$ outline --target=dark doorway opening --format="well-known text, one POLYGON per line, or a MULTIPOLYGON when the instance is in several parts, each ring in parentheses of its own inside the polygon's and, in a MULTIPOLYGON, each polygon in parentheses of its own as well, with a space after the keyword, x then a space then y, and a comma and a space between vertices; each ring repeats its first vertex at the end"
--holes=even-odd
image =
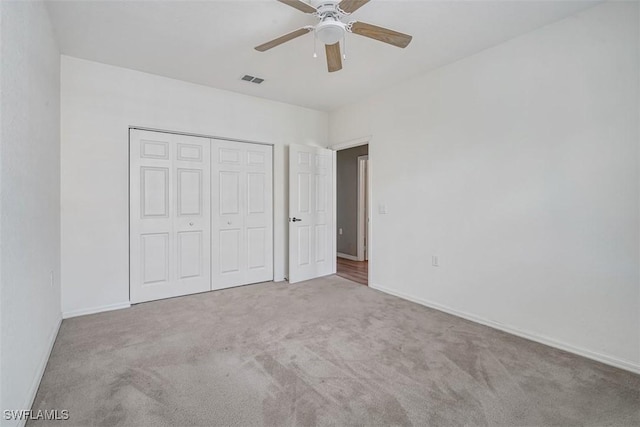
POLYGON ((368 169, 369 155, 368 144, 337 151, 337 248, 337 275, 368 286, 368 260, 369 208, 368 169))

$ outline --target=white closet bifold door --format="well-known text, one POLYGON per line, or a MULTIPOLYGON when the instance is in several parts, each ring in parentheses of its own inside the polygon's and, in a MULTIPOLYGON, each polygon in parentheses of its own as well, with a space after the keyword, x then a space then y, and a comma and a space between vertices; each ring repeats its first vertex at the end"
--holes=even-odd
POLYGON ((131 129, 130 134, 130 300, 136 303, 211 290, 210 217, 210 139, 131 129))
POLYGON ((212 290, 247 284, 273 280, 273 215, 272 146, 217 140, 213 139, 211 147, 212 229, 212 290))

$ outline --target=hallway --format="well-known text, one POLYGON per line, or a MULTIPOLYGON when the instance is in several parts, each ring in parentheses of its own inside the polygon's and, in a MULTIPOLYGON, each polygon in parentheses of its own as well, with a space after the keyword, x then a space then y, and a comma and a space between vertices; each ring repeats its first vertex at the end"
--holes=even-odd
POLYGON ((368 261, 353 261, 338 257, 337 260, 337 275, 339 276, 353 281, 368 286, 368 261))

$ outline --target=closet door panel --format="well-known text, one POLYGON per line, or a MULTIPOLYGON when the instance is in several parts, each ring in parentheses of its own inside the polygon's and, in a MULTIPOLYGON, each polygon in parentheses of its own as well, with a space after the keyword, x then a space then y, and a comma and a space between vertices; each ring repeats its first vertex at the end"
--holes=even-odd
POLYGON ((252 283, 273 280, 273 232, 272 147, 253 144, 216 140, 212 140, 211 150, 212 176, 212 189, 217 189, 217 193, 212 194, 212 252, 214 261, 212 267, 212 290, 252 283))
POLYGON ((210 289, 211 278, 210 273, 211 258, 210 251, 210 172, 210 139, 140 130, 130 130, 130 139, 130 300, 135 303, 206 291, 210 289))

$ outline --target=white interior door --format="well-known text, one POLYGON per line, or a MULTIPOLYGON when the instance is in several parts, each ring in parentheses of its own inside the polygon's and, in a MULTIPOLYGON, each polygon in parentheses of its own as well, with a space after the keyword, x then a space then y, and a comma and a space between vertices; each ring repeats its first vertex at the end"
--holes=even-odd
POLYGON ((334 242, 335 237, 333 167, 335 153, 331 150, 307 146, 291 145, 289 155, 289 282, 293 283, 335 273, 335 264, 336 252, 334 242))
POLYGON ((273 209, 272 146, 217 140, 213 139, 211 147, 212 181, 213 196, 212 201, 212 290, 247 284, 273 280, 273 209))
POLYGON ((130 134, 130 300, 135 303, 206 291, 210 290, 210 144, 208 139, 195 137, 131 129, 130 134))

